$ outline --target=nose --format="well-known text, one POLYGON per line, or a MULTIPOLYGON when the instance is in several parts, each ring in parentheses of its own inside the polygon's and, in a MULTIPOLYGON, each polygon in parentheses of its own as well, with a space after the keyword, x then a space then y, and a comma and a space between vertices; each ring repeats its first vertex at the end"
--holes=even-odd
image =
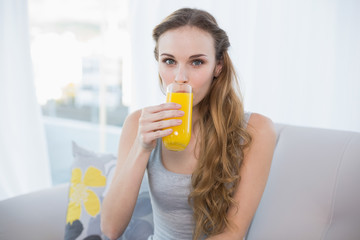
POLYGON ((175 77, 175 82, 178 83, 187 83, 189 82, 188 77, 188 75, 185 68, 186 67, 180 66, 177 69, 177 71, 175 77))

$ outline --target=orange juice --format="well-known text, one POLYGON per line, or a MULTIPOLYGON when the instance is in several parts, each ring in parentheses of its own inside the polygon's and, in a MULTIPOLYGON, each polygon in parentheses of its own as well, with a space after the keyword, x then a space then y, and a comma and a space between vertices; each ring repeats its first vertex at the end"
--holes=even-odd
POLYGON ((182 106, 180 110, 184 111, 184 116, 176 118, 182 120, 182 125, 172 127, 173 131, 170 135, 162 138, 164 144, 167 149, 175 151, 181 151, 185 149, 189 142, 191 137, 192 117, 192 108, 193 94, 184 92, 175 92, 177 93, 168 92, 167 95, 166 102, 172 102, 180 104, 182 106))

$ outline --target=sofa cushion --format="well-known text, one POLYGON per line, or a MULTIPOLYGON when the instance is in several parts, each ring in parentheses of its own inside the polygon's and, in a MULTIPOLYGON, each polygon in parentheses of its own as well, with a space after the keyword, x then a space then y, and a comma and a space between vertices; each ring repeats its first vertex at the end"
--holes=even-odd
POLYGON ((360 137, 360 133, 306 127, 286 126, 277 125, 278 139, 266 188, 248 233, 247 240, 258 239, 327 239, 347 239, 351 240, 360 239, 360 193, 358 185, 360 181, 360 137))
MULTIPOLYGON (((86 239, 107 239, 101 232, 100 227, 100 214, 102 201, 109 187, 116 165, 116 157, 111 154, 102 154, 93 152, 80 147, 75 143, 73 143, 73 150, 74 162, 72 168, 71 181, 70 183, 67 213, 66 217, 65 240, 86 239)), ((153 229, 152 220, 152 213, 149 195, 147 186, 146 177, 144 177, 144 181, 140 190, 138 199, 133 216, 124 234, 119 239, 123 240, 130 239, 139 239, 139 235, 144 236, 152 234, 153 229)))

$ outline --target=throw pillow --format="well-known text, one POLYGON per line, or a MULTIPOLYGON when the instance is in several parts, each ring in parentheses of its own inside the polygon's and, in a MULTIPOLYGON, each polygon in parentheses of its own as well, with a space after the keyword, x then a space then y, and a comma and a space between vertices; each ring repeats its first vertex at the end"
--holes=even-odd
MULTIPOLYGON (((101 233, 100 224, 100 215, 102 202, 111 182, 114 172, 116 164, 116 157, 111 154, 102 154, 93 152, 82 148, 73 142, 73 152, 74 160, 72 168, 71 181, 69 192, 68 206, 66 219, 65 240, 101 240, 108 239, 101 233)), ((132 218, 126 230, 119 240, 147 239, 147 236, 153 233, 152 210, 148 190, 147 176, 145 175, 132 218)))

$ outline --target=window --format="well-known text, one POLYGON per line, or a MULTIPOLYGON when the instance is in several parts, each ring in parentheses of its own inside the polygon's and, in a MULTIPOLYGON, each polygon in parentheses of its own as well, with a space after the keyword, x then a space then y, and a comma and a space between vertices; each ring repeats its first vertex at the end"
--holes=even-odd
POLYGON ((29 0, 29 11, 31 46, 31 52, 38 100, 42 108, 43 115, 52 117, 72 119, 94 123, 99 123, 103 114, 106 124, 121 127, 129 109, 122 103, 122 90, 123 62, 128 48, 129 38, 127 27, 127 1, 121 0, 29 0))
POLYGON ((116 153, 120 131, 128 111, 128 107, 123 104, 123 82, 124 68, 130 64, 123 61, 128 58, 130 47, 129 34, 127 28, 127 0, 28 0, 29 14, 31 51, 38 102, 41 106, 44 120, 53 185, 69 182, 73 160, 71 148, 71 141, 77 142, 80 146, 97 151, 116 153))

